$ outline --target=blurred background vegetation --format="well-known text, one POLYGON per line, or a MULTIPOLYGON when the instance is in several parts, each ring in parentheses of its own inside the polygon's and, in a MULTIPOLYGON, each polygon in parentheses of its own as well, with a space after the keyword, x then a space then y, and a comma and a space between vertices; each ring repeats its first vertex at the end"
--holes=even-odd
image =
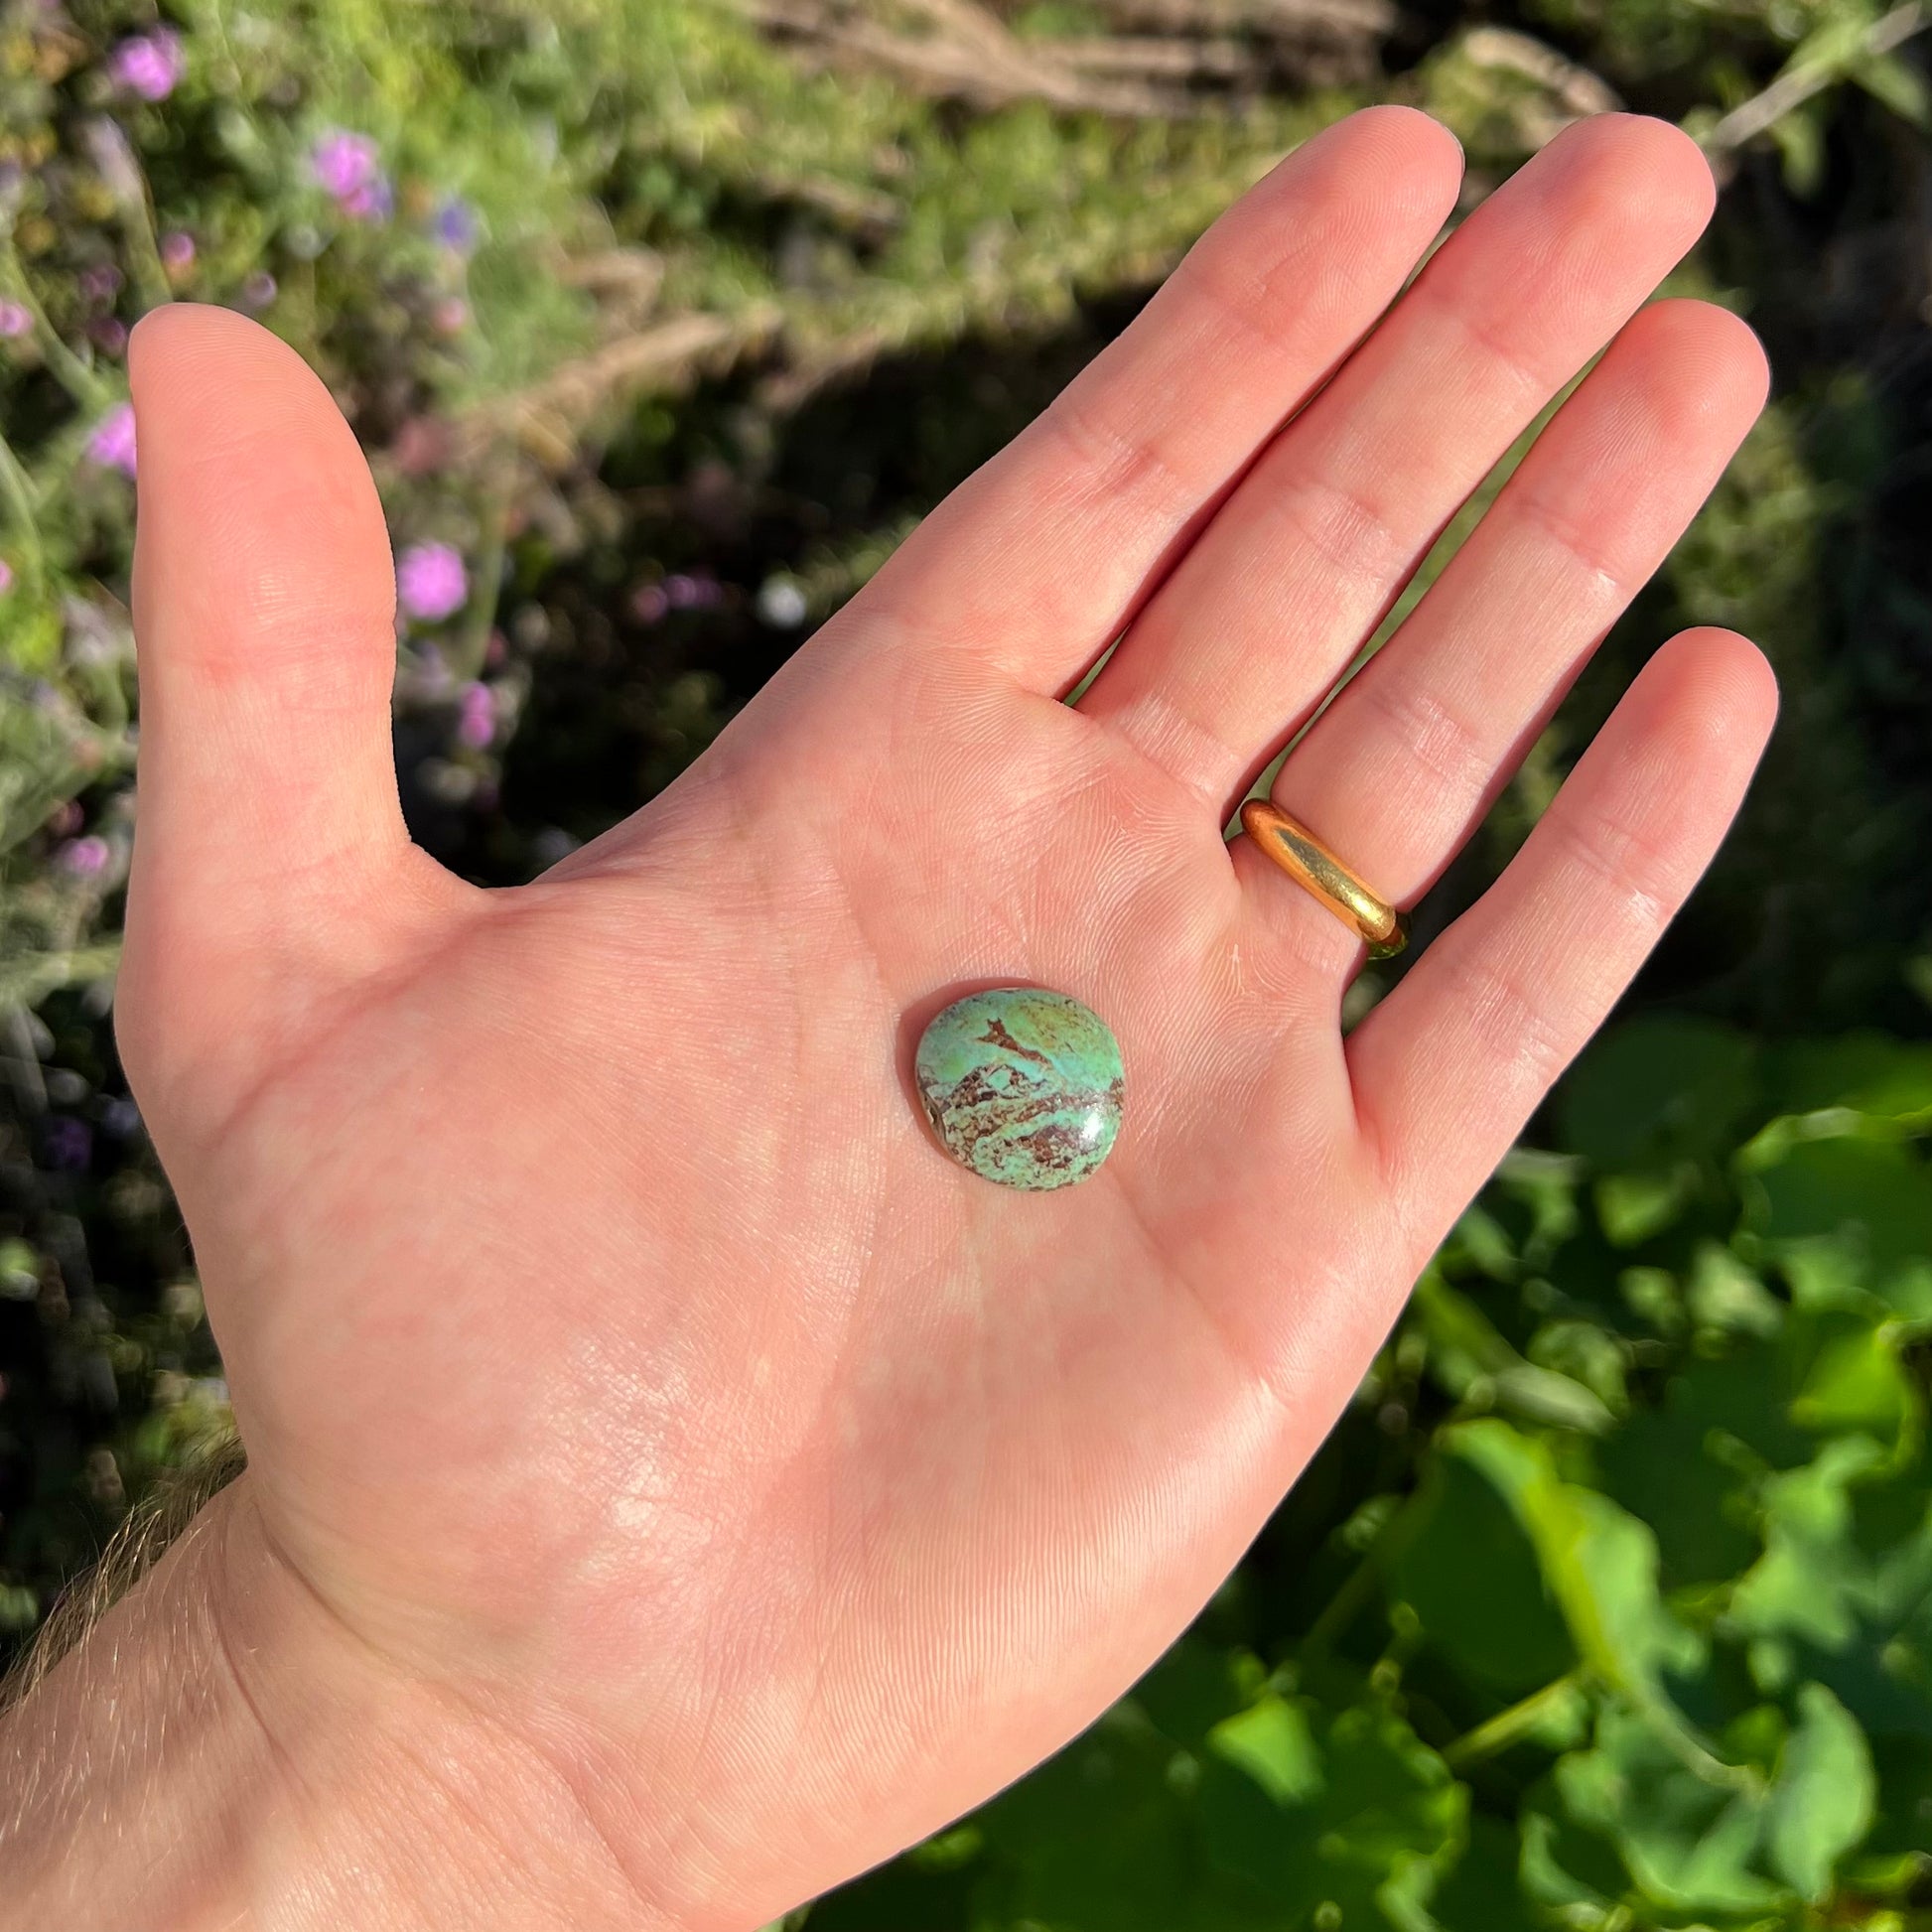
POLYGON ((1680 121, 1705 143, 1725 189, 1710 238, 1673 282, 1742 311, 1771 348, 1776 399, 1716 495, 1418 922, 1425 941, 1506 861, 1636 662, 1678 625, 1716 620, 1760 638, 1785 682, 1780 735, 1736 836, 1640 987, 1445 1248, 1343 1424, 1192 1633, 1090 1734, 963 1825, 808 1909, 811 1932, 1103 1932, 1932 1927, 1932 159, 1918 7, 1808 0, 0 0, 0 1627, 16 1646, 158 1474, 230 1425, 187 1240, 114 1057, 110 1009, 136 743, 126 592, 136 452, 122 368, 128 325, 172 295, 241 306, 323 370, 375 465, 399 555, 397 762, 417 838, 479 881, 521 881, 652 795, 950 486, 1009 437, 1125 322, 1198 230, 1284 150, 1356 104, 1394 97, 1438 112, 1469 150, 1465 210, 1572 118, 1621 103, 1680 121))

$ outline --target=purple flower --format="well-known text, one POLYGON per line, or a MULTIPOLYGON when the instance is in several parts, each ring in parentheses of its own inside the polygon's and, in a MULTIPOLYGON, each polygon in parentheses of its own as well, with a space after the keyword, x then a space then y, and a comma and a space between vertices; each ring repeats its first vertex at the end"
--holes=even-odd
POLYGON ((469 306, 461 297, 450 296, 439 299, 432 311, 432 324, 440 335, 449 336, 459 335, 469 321, 469 306))
POLYGON ((105 840, 97 836, 90 835, 72 840, 58 851, 57 860, 63 869, 78 879, 89 880, 98 878, 105 872, 111 860, 111 851, 105 840))
POLYGON ((92 1134, 86 1123, 68 1116, 52 1116, 46 1121, 44 1131, 44 1157, 49 1168, 58 1171, 78 1172, 88 1168, 92 1149, 92 1134))
POLYGON ((0 339, 17 339, 30 333, 34 327, 32 314, 20 303, 10 300, 0 300, 0 339))
POLYGON ((83 297, 91 303, 100 304, 111 302, 124 284, 124 278, 118 267, 112 264, 97 264, 81 272, 78 278, 78 286, 83 297))
POLYGON ((461 197, 451 196, 441 203, 431 219, 431 232, 438 241, 459 255, 466 256, 473 252, 480 238, 481 224, 474 207, 461 197))
POLYGON ((496 725, 496 711, 494 695, 485 683, 473 682, 465 686, 461 697, 457 735, 460 742, 468 747, 479 750, 486 748, 494 737, 496 725))
POLYGON ((273 302, 278 292, 278 285, 273 275, 264 270, 255 270, 243 280, 239 294, 241 305, 252 310, 264 309, 273 302))
POLYGON ((397 560, 397 590, 399 606, 407 617, 434 622, 448 617, 466 602, 469 590, 466 567, 458 550, 443 542, 427 542, 407 546, 397 560))
POLYGON ((393 193, 386 176, 378 176, 374 182, 352 190, 341 199, 339 205, 345 213, 357 220, 384 220, 393 210, 393 193))
POLYGON ((122 41, 110 55, 108 66, 110 75, 118 87, 152 103, 167 99, 182 77, 185 62, 179 35, 169 28, 158 28, 122 41))
POLYGON ((104 318, 96 321, 89 326, 88 334, 91 340, 108 354, 120 355, 126 347, 129 332, 126 326, 116 318, 104 318))
POLYGON ((15 574, 11 566, 4 559, 0 559, 0 596, 11 590, 15 579, 15 574))
POLYGON ((392 207, 392 192, 380 165, 375 142, 367 136, 336 129, 321 138, 312 152, 312 167, 316 180, 344 213, 357 219, 384 218, 392 207))
POLYGON ((159 253, 164 266, 170 273, 181 273, 193 266, 197 255, 196 244, 191 234, 176 229, 162 236, 159 243, 159 253))
POLYGON ((85 447, 85 454, 88 460, 101 467, 118 469, 131 478, 136 474, 137 457, 135 416, 131 404, 119 403, 114 406, 95 428, 85 447))
POLYGON ((642 624, 651 625, 661 621, 670 607, 670 601, 664 586, 653 583, 644 583, 633 589, 629 599, 629 606, 632 616, 642 624))

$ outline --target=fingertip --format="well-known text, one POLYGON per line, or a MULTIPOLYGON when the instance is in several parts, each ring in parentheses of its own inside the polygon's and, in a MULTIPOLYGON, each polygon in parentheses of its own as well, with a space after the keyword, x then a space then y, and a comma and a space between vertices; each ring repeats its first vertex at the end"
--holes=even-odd
POLYGON ((1646 305, 1627 327, 1616 353, 1619 364, 1634 348, 1638 369, 1645 374, 1653 405, 1679 428, 1698 421, 1725 429, 1733 448, 1762 410, 1769 392, 1770 370, 1763 345, 1753 329, 1737 315, 1713 303, 1695 298, 1668 298, 1646 305))
POLYGON ((392 621, 394 588, 384 517, 360 448, 324 383, 292 347, 248 318, 217 307, 174 303, 144 316, 130 339, 130 377, 139 434, 136 612, 164 610, 175 621, 171 653, 212 662, 229 650, 258 655, 281 639, 292 647, 343 636, 382 639, 392 621))
POLYGON ((1750 638, 1722 625, 1696 625, 1676 634, 1656 653, 1648 672, 1664 684, 1663 698, 1707 740, 1713 758, 1744 756, 1754 763, 1775 724, 1781 699, 1776 674, 1764 652, 1750 638))
POLYGON ((1679 254, 1707 225, 1716 205, 1717 186, 1708 158, 1694 140, 1673 123, 1651 115, 1617 111, 1588 116, 1570 125, 1547 146, 1543 155, 1584 167, 1602 202, 1604 217, 1647 226, 1667 221, 1679 254))
POLYGON ((1359 109, 1347 119, 1404 143, 1420 156, 1425 156, 1439 166, 1451 168, 1459 176, 1465 164, 1465 153, 1459 139, 1444 121, 1420 108, 1397 102, 1382 102, 1359 109))
POLYGON ((217 306, 174 302, 148 313, 136 324, 128 345, 131 389, 140 427, 206 456, 232 441, 251 446, 272 439, 301 439, 291 455, 309 456, 319 442, 333 458, 357 449, 353 437, 323 381, 293 347, 251 319, 217 306))
POLYGON ((1336 185, 1348 184, 1359 194, 1372 185, 1378 221, 1406 227, 1419 220, 1437 228, 1454 207, 1465 167, 1460 142, 1444 123, 1420 109, 1397 103, 1380 103, 1355 110, 1329 125, 1289 154, 1271 175, 1288 186, 1302 183, 1309 167, 1330 161, 1341 170, 1336 185))

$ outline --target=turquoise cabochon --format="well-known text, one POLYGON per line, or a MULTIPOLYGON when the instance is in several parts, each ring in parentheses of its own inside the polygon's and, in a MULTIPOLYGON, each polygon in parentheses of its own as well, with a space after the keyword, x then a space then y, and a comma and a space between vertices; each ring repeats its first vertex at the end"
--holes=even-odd
POLYGON ((1058 1188, 1088 1177, 1105 1162, 1118 1136, 1124 1103, 1124 1071, 1118 1040, 1100 1016, 1065 994, 1017 985, 974 993, 941 1010, 923 1031, 915 1055, 915 1077, 925 1110, 943 1148, 962 1165, 998 1184, 1031 1191, 1058 1188))

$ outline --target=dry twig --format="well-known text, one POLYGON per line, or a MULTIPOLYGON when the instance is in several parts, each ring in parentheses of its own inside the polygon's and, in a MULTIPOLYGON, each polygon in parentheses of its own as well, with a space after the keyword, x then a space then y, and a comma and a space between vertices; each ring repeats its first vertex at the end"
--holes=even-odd
MULTIPOLYGON (((1844 76, 1840 64, 1821 62, 1815 66, 1791 69, 1727 114, 1704 137, 1703 146, 1714 157, 1728 157, 1788 113, 1844 76)), ((1890 52, 1932 24, 1932 16, 1920 0, 1909 0, 1874 22, 1861 39, 1859 52, 1867 56, 1890 52)))
POLYGON ((474 464, 505 442, 522 448, 550 469, 565 467, 577 457, 582 429, 615 398, 648 388, 673 386, 759 348, 775 335, 781 317, 774 307, 759 305, 734 316, 690 314, 670 318, 564 363, 533 385, 485 401, 459 415, 452 427, 449 458, 458 464, 474 464))
POLYGON ((768 32, 798 41, 823 57, 882 68, 907 86, 932 96, 959 99, 987 111, 1025 99, 1040 99, 1058 108, 1130 117, 1171 116, 1191 110, 1184 91, 1082 70, 1037 43, 1025 42, 971 0, 906 0, 900 11, 925 31, 900 31, 850 0, 732 0, 734 4, 768 32))
POLYGON ((1524 103, 1516 118, 1530 147, 1537 151, 1575 121, 1622 107, 1620 97, 1598 74, 1572 62, 1546 44, 1520 32, 1496 27, 1479 27, 1469 31, 1458 45, 1461 55, 1472 67, 1521 75, 1542 89, 1543 99, 1533 105, 1524 103))

